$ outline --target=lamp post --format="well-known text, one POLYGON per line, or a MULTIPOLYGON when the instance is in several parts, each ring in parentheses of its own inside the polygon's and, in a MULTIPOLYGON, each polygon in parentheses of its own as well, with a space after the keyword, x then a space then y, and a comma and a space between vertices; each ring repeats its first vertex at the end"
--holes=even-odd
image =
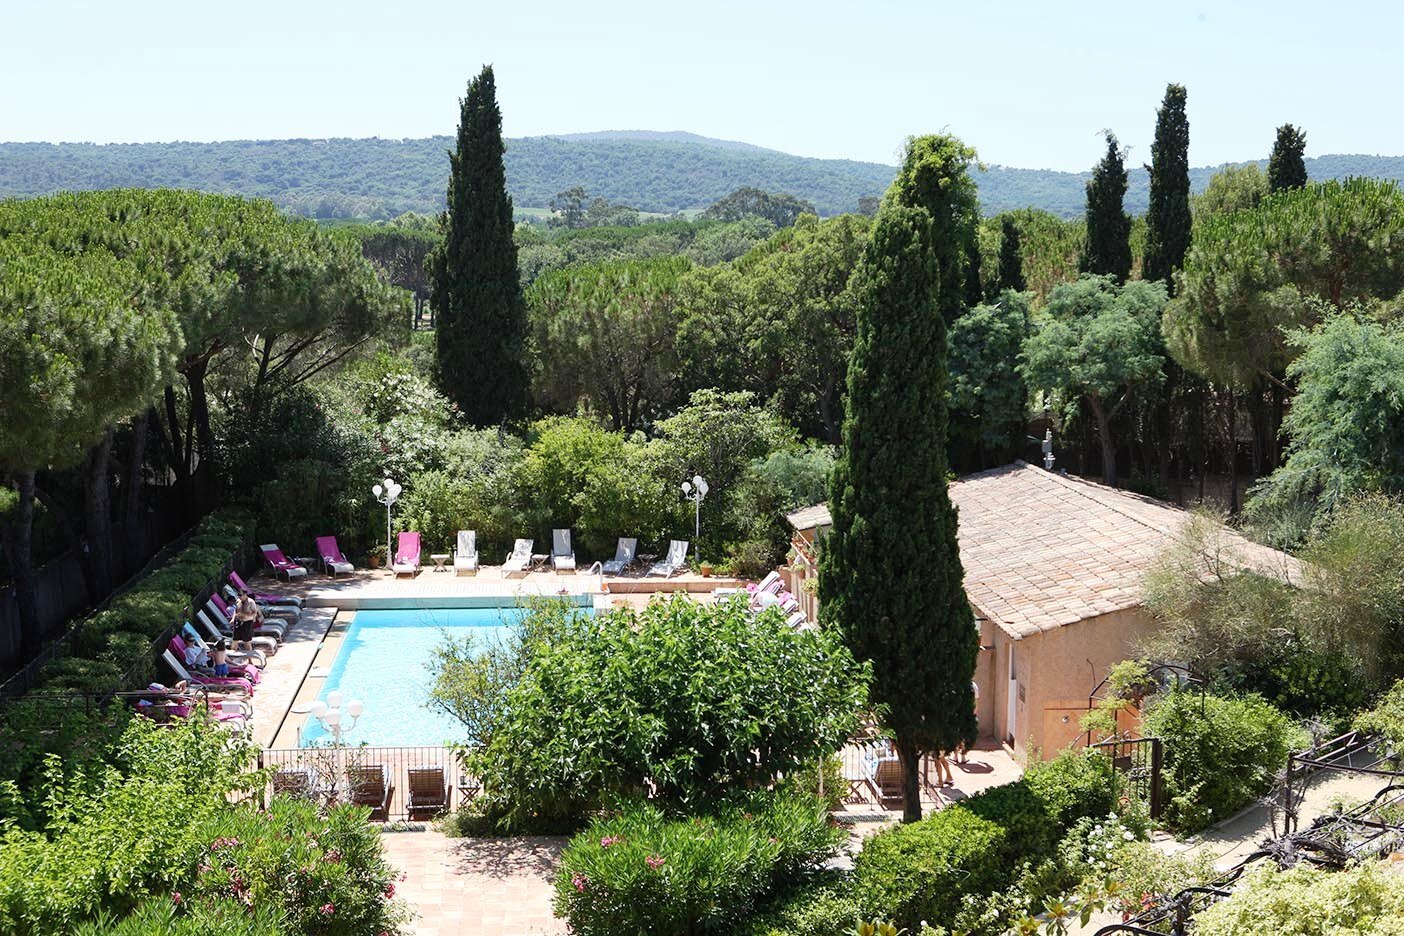
POLYGON ((364 710, 363 703, 357 699, 346 700, 343 707, 343 693, 338 690, 329 693, 325 702, 320 699, 312 703, 309 712, 333 737, 333 743, 339 747, 342 743, 343 735, 353 729, 364 710))
POLYGON ((682 482, 681 489, 685 497, 693 500, 695 507, 695 525, 694 540, 700 540, 700 504, 710 489, 707 483, 700 475, 694 475, 691 480, 682 482))
POLYGON ((390 564, 393 556, 391 508, 402 491, 402 486, 387 476, 382 483, 373 484, 372 491, 377 500, 385 505, 387 514, 387 541, 386 564, 390 564))

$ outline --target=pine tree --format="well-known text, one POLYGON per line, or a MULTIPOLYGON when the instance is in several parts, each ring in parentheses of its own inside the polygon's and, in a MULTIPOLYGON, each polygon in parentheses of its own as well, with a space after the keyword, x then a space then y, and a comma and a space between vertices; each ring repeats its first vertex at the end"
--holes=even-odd
POLYGON ((1021 292, 1028 287, 1022 270, 1021 237, 1017 224, 1008 216, 1001 218, 1001 240, 998 269, 998 291, 1010 290, 1021 292))
POLYGON ((1116 136, 1108 130, 1106 134, 1107 153, 1094 169, 1091 180, 1087 183, 1086 232, 1086 248, 1082 261, 1082 272, 1113 275, 1119 284, 1129 277, 1131 265, 1131 253, 1129 239, 1131 220, 1124 210, 1123 203, 1128 181, 1124 163, 1124 153, 1119 147, 1116 136))
POLYGON ((1186 92, 1182 85, 1171 84, 1167 87, 1162 107, 1158 110, 1151 165, 1147 167, 1150 177, 1149 207, 1147 214, 1147 237, 1142 278, 1150 281, 1163 280, 1173 295, 1173 272, 1181 267, 1190 242, 1191 226, 1189 170, 1189 126, 1185 112, 1186 92))
POLYGON ((882 707, 904 770, 905 820, 920 819, 919 761, 924 752, 950 752, 976 734, 971 683, 978 651, 978 634, 965 592, 957 541, 957 516, 948 494, 946 328, 938 306, 940 274, 930 213, 889 197, 878 215, 860 267, 855 271, 856 335, 848 373, 848 409, 843 430, 843 448, 831 481, 832 530, 822 551, 819 596, 823 624, 834 628, 858 658, 874 661, 871 701, 882 707))
POLYGON ((518 271, 511 200, 506 190, 500 111, 496 102, 493 69, 488 65, 470 84, 462 101, 456 151, 450 153, 451 169, 447 193, 448 210, 442 217, 444 240, 431 257, 432 304, 436 317, 436 376, 439 387, 473 425, 494 425, 523 412, 527 396, 527 374, 523 359, 526 330, 526 312, 518 271))
POLYGON ((1268 165, 1269 193, 1305 187, 1309 181, 1304 160, 1306 133, 1289 123, 1279 127, 1268 165))

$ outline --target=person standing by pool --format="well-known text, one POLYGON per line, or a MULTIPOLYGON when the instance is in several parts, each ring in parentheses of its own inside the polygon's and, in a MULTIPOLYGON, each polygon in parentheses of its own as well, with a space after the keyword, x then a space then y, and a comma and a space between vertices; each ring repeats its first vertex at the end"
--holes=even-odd
POLYGON ((254 600, 246 590, 241 590, 234 610, 234 619, 232 623, 232 648, 237 651, 241 649, 251 651, 253 647, 252 643, 255 626, 261 621, 261 614, 254 600))

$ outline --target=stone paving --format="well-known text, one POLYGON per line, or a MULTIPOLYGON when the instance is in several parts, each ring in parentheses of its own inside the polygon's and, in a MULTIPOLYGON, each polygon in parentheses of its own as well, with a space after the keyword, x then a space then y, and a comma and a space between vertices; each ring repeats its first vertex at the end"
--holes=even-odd
POLYGON ((552 877, 566 839, 554 837, 531 837, 479 839, 453 839, 435 831, 387 832, 382 836, 390 862, 406 876, 396 891, 416 915, 408 931, 419 936, 537 936, 567 933, 565 922, 556 919, 552 910, 552 877))

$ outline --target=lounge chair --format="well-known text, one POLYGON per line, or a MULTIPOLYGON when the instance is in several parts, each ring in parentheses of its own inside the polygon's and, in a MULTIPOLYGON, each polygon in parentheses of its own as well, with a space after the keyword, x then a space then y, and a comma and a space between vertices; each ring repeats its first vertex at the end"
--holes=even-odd
POLYGON ((392 571, 396 577, 403 574, 416 575, 420 569, 421 555, 421 536, 419 532, 413 531, 403 531, 398 534, 397 548, 392 565, 392 571))
POLYGON ((683 567, 687 550, 689 545, 687 541, 672 540, 667 554, 663 560, 654 564, 648 571, 647 575, 669 577, 683 567))
POLYGON ((306 577, 307 572, 306 568, 288 559, 276 544, 264 544, 259 547, 266 563, 275 576, 281 575, 290 581, 294 578, 306 577))
POLYGON ((808 621, 807 616, 802 610, 794 610, 787 618, 786 623, 791 627, 797 630, 810 630, 817 629, 815 625, 808 621))
POLYGON ((247 680, 233 677, 208 677, 201 674, 192 674, 168 647, 162 651, 162 657, 179 681, 183 680, 194 689, 204 687, 246 696, 253 694, 253 687, 247 680))
POLYGON ((535 542, 530 539, 517 539, 514 544, 513 550, 507 557, 502 567, 503 575, 507 576, 516 573, 526 574, 532 559, 532 550, 535 542))
POLYGON ((412 819, 417 813, 436 814, 448 809, 448 791, 443 767, 422 767, 408 769, 409 794, 407 808, 407 812, 412 819))
POLYGON ((467 573, 476 574, 478 567, 478 554, 476 546, 476 532, 472 530, 459 530, 457 536, 457 543, 453 558, 453 563, 455 575, 467 573))
MULTIPOLYGON (((301 608, 290 605, 270 605, 259 600, 256 596, 250 595, 258 606, 260 611, 266 617, 275 617, 293 624, 300 620, 302 612, 301 608)), ((227 603, 235 602, 240 594, 232 584, 227 584, 222 588, 227 603)))
POLYGON ((388 769, 382 764, 349 767, 347 773, 350 802, 355 805, 366 806, 371 808, 370 819, 385 821, 388 817, 388 809, 394 786, 389 780, 388 769))
POLYGON ((313 794, 316 786, 312 771, 307 768, 290 768, 277 770, 273 778, 273 795, 285 795, 306 798, 310 798, 313 794))
POLYGON ((637 548, 637 539, 620 537, 617 542, 616 553, 614 559, 602 563, 602 570, 604 574, 615 575, 621 575, 634 560, 637 548))
POLYGON ((784 588, 784 581, 781 575, 775 571, 770 571, 758 584, 756 590, 756 594, 767 593, 778 595, 784 588))
POLYGON ((237 571, 231 571, 228 578, 229 583, 237 590, 248 591, 259 603, 274 606, 289 606, 301 609, 305 603, 301 597, 262 593, 254 593, 237 571))
MULTIPOLYGON (((234 613, 232 607, 217 593, 212 593, 205 608, 214 615, 216 621, 221 625, 221 630, 228 629, 232 634, 234 613)), ((255 623, 254 635, 274 636, 281 641, 285 635, 287 629, 291 626, 291 622, 284 619, 271 619, 265 616, 261 623, 255 623)))
POLYGON ((349 573, 354 572, 354 567, 346 558, 338 545, 336 537, 332 535, 327 535, 315 538, 316 549, 322 563, 324 572, 334 577, 339 573, 349 573))
POLYGON ((903 780, 903 773, 899 759, 895 756, 887 756, 878 761, 873 774, 873 781, 878 791, 880 803, 883 807, 901 807, 905 800, 903 780))
MULTIPOLYGON (((230 671, 227 677, 219 677, 201 672, 196 674, 205 679, 220 679, 224 678, 245 680, 251 687, 257 685, 261 681, 262 675, 261 670, 251 664, 237 664, 230 662, 230 671)), ((188 660, 187 650, 191 646, 181 634, 174 634, 168 642, 168 647, 179 660, 188 660)), ((202 643, 196 646, 196 650, 209 654, 208 647, 202 643)))
MULTIPOLYGON (((251 651, 237 651, 230 649, 226 649, 226 658, 231 667, 231 673, 236 668, 244 666, 251 666, 260 669, 266 668, 266 656, 258 648, 251 651)), ((190 621, 185 621, 181 630, 180 637, 188 644, 195 644, 203 648, 212 655, 215 649, 199 632, 190 621)), ((210 639, 217 641, 227 639, 221 635, 210 639)))
POLYGON ((571 534, 569 529, 553 529, 552 563, 556 572, 574 572, 576 568, 575 556, 571 544, 571 534))
MULTIPOLYGON (((196 611, 196 621, 203 627, 206 637, 215 640, 232 637, 232 631, 222 630, 205 610, 196 611)), ((278 644, 277 638, 269 634, 260 634, 256 631, 251 645, 266 657, 276 653, 278 644)))

